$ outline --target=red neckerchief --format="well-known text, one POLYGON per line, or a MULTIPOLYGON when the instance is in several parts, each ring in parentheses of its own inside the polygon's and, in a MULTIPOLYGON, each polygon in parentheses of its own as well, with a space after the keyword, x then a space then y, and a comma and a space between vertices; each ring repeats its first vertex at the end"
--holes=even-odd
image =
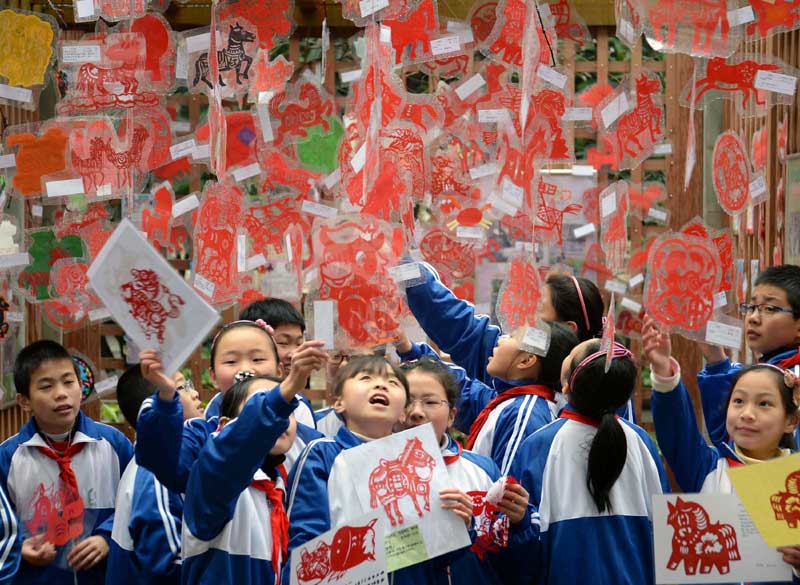
POLYGON ((725 457, 728 463, 729 467, 737 467, 744 466, 743 462, 737 459, 730 457, 725 457))
POLYGON ((79 491, 76 475, 71 467, 72 456, 77 455, 87 444, 82 442, 67 444, 61 455, 48 447, 40 446, 36 447, 40 452, 57 463, 59 470, 59 479, 62 485, 59 489, 60 496, 62 501, 62 511, 63 515, 60 520, 61 525, 66 521, 66 529, 59 529, 55 526, 48 526, 49 541, 56 546, 66 545, 71 539, 79 537, 83 531, 84 504, 79 491), (55 534, 49 534, 51 529, 55 530, 55 534))
POLYGON ((519 396, 534 395, 544 398, 551 402, 555 402, 555 394, 553 390, 543 385, 534 384, 508 388, 491 400, 477 416, 470 429, 466 445, 467 449, 472 449, 477 438, 492 411, 501 403, 519 396))
POLYGON ((800 346, 797 352, 793 355, 780 361, 775 364, 785 369, 788 369, 798 365, 800 365, 800 346))
POLYGON ((276 584, 280 584, 280 574, 281 560, 286 559, 288 554, 289 522, 283 503, 284 491, 275 486, 275 482, 268 479, 260 479, 251 481, 251 487, 264 493, 272 508, 270 515, 272 538, 272 565, 275 575, 276 584))
MULTIPOLYGON (((596 428, 599 427, 601 421, 595 418, 565 408, 565 409, 561 411, 559 418, 565 418, 579 422, 596 428)), ((615 415, 615 419, 619 419, 619 416, 615 415)))
POLYGON ((458 449, 457 453, 445 455, 443 458, 446 465, 450 465, 459 459, 463 450, 462 445, 456 441, 456 446, 457 444, 458 449))

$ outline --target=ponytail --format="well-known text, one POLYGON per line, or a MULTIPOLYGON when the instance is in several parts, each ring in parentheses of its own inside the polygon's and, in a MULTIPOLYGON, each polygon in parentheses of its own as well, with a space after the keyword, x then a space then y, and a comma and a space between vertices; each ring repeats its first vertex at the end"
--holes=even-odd
POLYGON ((600 424, 591 444, 588 458, 587 487, 600 513, 613 511, 609 493, 622 472, 627 459, 627 441, 625 433, 621 425, 617 420, 613 412, 607 412, 602 415, 600 424))

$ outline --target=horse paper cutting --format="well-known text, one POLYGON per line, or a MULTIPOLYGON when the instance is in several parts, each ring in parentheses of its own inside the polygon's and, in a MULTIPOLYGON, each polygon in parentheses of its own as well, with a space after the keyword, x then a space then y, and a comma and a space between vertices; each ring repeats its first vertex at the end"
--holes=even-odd
POLYGON ((139 324, 148 340, 155 337, 159 344, 164 343, 164 330, 167 319, 176 319, 181 313, 180 307, 186 303, 180 296, 173 294, 167 286, 161 283, 157 273, 151 270, 141 270, 131 269, 132 280, 123 284, 120 288, 123 300, 130 306, 130 313, 139 324))

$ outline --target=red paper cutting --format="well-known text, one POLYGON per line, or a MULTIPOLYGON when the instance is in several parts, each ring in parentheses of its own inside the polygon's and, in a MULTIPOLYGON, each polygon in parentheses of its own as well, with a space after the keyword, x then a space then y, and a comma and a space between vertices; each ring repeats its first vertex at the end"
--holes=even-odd
MULTIPOLYGON (((555 233, 556 245, 563 245, 563 227, 564 215, 569 214, 576 214, 581 210, 583 206, 579 204, 570 204, 560 209, 554 205, 549 205, 546 197, 554 197, 557 191, 557 186, 550 183, 546 183, 542 177, 539 177, 537 188, 538 197, 539 199, 536 214, 538 222, 535 227, 540 228, 555 233)), ((535 232, 538 238, 538 230, 535 232)))
MULTIPOLYGON (((219 44, 222 48, 217 50, 217 58, 219 74, 218 79, 221 86, 236 84, 238 90, 246 85, 244 80, 249 79, 249 72, 254 60, 249 53, 255 53, 254 49, 245 45, 257 43, 258 39, 249 22, 237 20, 233 23, 228 23, 227 38, 225 42, 219 44)), ((209 76, 211 71, 208 52, 203 52, 194 63, 194 75, 191 87, 195 88, 201 81, 207 85, 210 90, 214 87, 209 76)))
POLYGON ((597 274, 598 285, 602 287, 606 280, 614 278, 614 274, 607 266, 603 250, 599 243, 592 243, 588 248, 585 255, 581 271, 581 277, 588 277, 590 271, 597 274))
POLYGON ((509 522, 507 517, 499 512, 498 508, 485 499, 486 491, 470 491, 466 494, 471 497, 473 502, 473 512, 476 537, 470 550, 476 554, 482 562, 485 558, 486 554, 490 552, 496 552, 508 546, 509 522))
POLYGON ((8 148, 19 146, 19 150, 16 154, 16 173, 12 181, 13 187, 25 197, 40 195, 43 189, 42 180, 44 176, 54 174, 66 169, 67 164, 66 159, 68 136, 60 127, 50 127, 40 136, 29 132, 9 133, 6 139, 6 144, 8 148))
MULTIPOLYGON (((602 245, 607 261, 610 270, 615 273, 621 271, 623 267, 628 244, 627 217, 628 205, 627 188, 623 192, 618 191, 611 196, 616 197, 616 209, 610 217, 602 218, 602 245)), ((600 194, 601 202, 608 189, 600 194)))
POLYGON ((717 138, 714 149, 713 158, 713 179, 714 189, 720 206, 730 215, 738 215, 745 210, 750 199, 749 188, 751 179, 750 170, 750 165, 744 145, 736 133, 729 130, 717 138))
POLYGON ((278 44, 280 40, 287 39, 293 29, 293 21, 292 17, 294 5, 293 0, 272 0, 265 2, 258 0, 238 0, 221 6, 219 13, 219 19, 226 20, 240 18, 246 20, 254 26, 257 34, 259 46, 268 51, 278 44))
POLYGON ((244 225, 249 237, 252 241, 254 254, 263 253, 267 258, 273 255, 273 249, 275 254, 282 254, 284 250, 284 235, 291 226, 298 226, 309 240, 311 236, 311 221, 300 210, 302 198, 294 197, 289 197, 270 202, 265 205, 250 206, 245 216, 244 225))
POLYGON ((794 30, 800 26, 800 0, 751 0, 750 2, 756 17, 755 21, 747 25, 747 34, 765 37, 777 32, 794 30))
POLYGON ((507 280, 498 300, 497 313, 503 321, 503 331, 512 331, 518 328, 533 325, 536 317, 538 304, 541 297, 539 274, 535 265, 520 258, 513 258, 510 264, 507 280))
POLYGON ((306 197, 310 196, 313 186, 319 179, 321 175, 307 170, 297 165, 297 160, 286 158, 277 148, 258 151, 259 163, 263 169, 267 169, 266 177, 260 188, 261 192, 277 191, 285 187, 289 187, 297 191, 299 195, 306 197))
POLYGON ((693 32, 692 40, 687 52, 703 54, 704 55, 719 54, 727 49, 730 30, 730 24, 728 20, 728 0, 660 0, 650 5, 647 13, 654 39, 674 50, 678 50, 680 46, 677 35, 680 28, 691 28, 693 32), (665 27, 667 32, 665 37, 664 32, 665 27))
POLYGON ((170 185, 167 183, 158 187, 153 194, 154 203, 153 208, 146 208, 142 210, 142 217, 141 221, 142 229, 145 233, 147 238, 157 249, 168 246, 171 238, 172 218, 172 213, 174 202, 174 194, 170 185))
POLYGON ((496 16, 497 0, 489 0, 489 1, 476 3, 470 15, 469 20, 473 35, 477 42, 484 43, 491 33, 496 23, 496 16))
MULTIPOLYGON (((716 90, 730 94, 741 93, 742 98, 740 112, 747 112, 749 103, 754 100, 757 109, 765 107, 767 103, 765 92, 754 87, 758 71, 779 71, 783 68, 775 63, 761 63, 743 56, 732 59, 730 63, 722 58, 716 57, 709 60, 706 66, 704 76, 700 78, 694 83, 696 107, 702 108, 703 97, 708 91, 716 90)), ((691 84, 684 92, 684 100, 691 92, 691 84)))
POLYGON ((437 7, 433 0, 422 0, 419 5, 404 20, 383 20, 383 24, 391 29, 391 42, 395 52, 395 63, 400 64, 403 60, 405 49, 410 48, 409 57, 413 60, 428 54, 431 50, 430 45, 432 39, 438 31, 437 7), (422 49, 420 54, 417 50, 419 45, 422 49))
MULTIPOLYGON (((225 111, 224 115, 225 133, 225 152, 224 163, 219 170, 224 171, 249 164, 255 162, 258 143, 257 136, 259 132, 252 111, 239 111, 229 112, 225 111)), ((207 123, 197 128, 195 135, 198 142, 209 142, 211 135, 211 125, 207 123)))
POLYGON ((766 164, 767 150, 767 134, 766 127, 762 127, 762 128, 754 132, 751 141, 751 160, 755 171, 763 170, 766 164))
POLYGON ((786 521, 789 528, 797 528, 800 517, 800 471, 793 471, 788 474, 785 479, 785 491, 779 491, 770 496, 771 504, 776 521, 786 521))
POLYGON ((326 580, 333 581, 338 581, 344 576, 345 572, 369 560, 375 561, 375 518, 364 526, 343 526, 337 530, 330 545, 323 541, 318 544, 314 550, 302 550, 301 559, 296 571, 298 581, 319 583, 326 580))
MULTIPOLYGON (((492 52, 504 62, 519 67, 523 66, 523 36, 525 31, 526 13, 526 2, 522 0, 501 0, 502 8, 502 16, 498 18, 494 28, 500 27, 498 33, 490 35, 496 38, 490 47, 492 52)), ((535 24, 535 19, 531 17, 531 22, 535 24)))
POLYGON ((443 280, 450 281, 467 277, 474 273, 476 262, 475 253, 472 245, 455 240, 440 229, 433 229, 427 232, 420 243, 420 250, 424 259, 436 268, 443 280))
POLYGON ((583 20, 568 0, 555 0, 557 1, 548 5, 551 13, 555 21, 555 29, 559 39, 571 40, 581 46, 591 41, 591 36, 583 20))
POLYGON ((100 300, 94 293, 87 290, 89 282, 87 274, 89 266, 86 262, 66 260, 62 260, 54 263, 51 279, 51 299, 44 302, 44 312, 51 324, 64 331, 68 331, 80 328, 89 322, 89 310, 102 304, 100 300))
POLYGON ((282 55, 269 62, 269 52, 260 50, 257 55, 256 60, 252 69, 253 73, 250 88, 250 100, 257 103, 260 92, 273 92, 277 93, 283 91, 287 82, 291 77, 294 71, 294 65, 286 60, 287 59, 282 55))
POLYGON ((330 117, 333 113, 333 101, 328 97, 323 95, 322 91, 312 83, 308 82, 299 85, 297 101, 289 101, 286 93, 279 94, 270 101, 269 110, 271 116, 279 121, 278 127, 274 129, 275 143, 282 144, 287 136, 298 136, 304 138, 308 138, 308 129, 321 124, 325 132, 330 131, 330 125, 325 116, 330 117))
POLYGON ((159 274, 152 270, 131 268, 132 280, 121 285, 120 290, 123 299, 129 306, 129 311, 131 315, 138 323, 147 339, 155 338, 160 345, 164 342, 164 334, 167 321, 179 317, 181 308, 186 303, 179 295, 173 294, 167 286, 160 282, 159 274))
POLYGON ((615 130, 618 166, 621 169, 636 167, 642 159, 652 155, 654 145, 663 139, 664 132, 662 126, 663 108, 654 103, 653 96, 658 94, 661 88, 661 82, 656 78, 642 73, 636 78, 635 85, 636 105, 632 110, 622 115, 616 124, 615 130))
POLYGON ((44 483, 39 483, 31 497, 28 507, 31 512, 31 516, 25 520, 25 525, 32 535, 40 535, 44 541, 57 546, 63 546, 83 535, 84 525, 84 506, 83 501, 77 489, 61 481, 55 481, 47 488, 44 483))
POLYGON ((149 13, 133 21, 131 25, 131 32, 141 34, 145 39, 146 53, 144 69, 151 88, 158 91, 165 91, 170 89, 173 84, 175 75, 176 45, 170 25, 161 14, 149 13))
POLYGON ((68 235, 79 237, 84 240, 88 248, 89 258, 95 258, 114 230, 109 221, 109 213, 101 203, 91 203, 84 213, 66 213, 62 211, 56 212, 56 224, 52 227, 57 238, 63 238, 68 235))
POLYGON ((674 531, 672 539, 672 552, 667 563, 667 569, 677 571, 683 562, 685 575, 695 575, 699 565, 700 575, 709 574, 714 567, 722 576, 730 572, 730 563, 741 559, 736 532, 733 526, 712 521, 704 507, 698 503, 685 501, 678 497, 675 504, 668 502, 668 514, 667 523, 674 531))

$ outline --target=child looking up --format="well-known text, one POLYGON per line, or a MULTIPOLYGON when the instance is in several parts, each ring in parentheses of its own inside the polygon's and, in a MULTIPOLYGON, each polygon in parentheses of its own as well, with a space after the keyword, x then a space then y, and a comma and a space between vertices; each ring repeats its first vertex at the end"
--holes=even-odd
POLYGON ((18 404, 33 416, 17 434, 0 445, 0 486, 5 490, 20 522, 32 535, 23 542, 22 561, 14 583, 32 583, 98 585, 104 583, 113 520, 116 493, 121 475, 133 455, 132 445, 124 435, 112 427, 95 422, 80 411, 82 393, 77 370, 70 354, 57 342, 43 340, 32 343, 19 352, 13 367, 18 404))
MULTIPOLYGON (((180 494, 168 491, 149 471, 141 467, 132 459, 123 473, 118 489, 106 581, 108 585, 137 585, 143 583, 155 585, 178 585, 181 581, 180 535, 183 510, 183 500, 180 494)), ((120 376, 117 386, 117 401, 126 420, 135 430, 140 406, 155 390, 143 377, 138 363, 120 376)), ((203 412, 198 393, 179 371, 173 377, 182 406, 185 420, 202 417, 203 412)))
POLYGON ((588 340, 575 347, 563 363, 561 378, 568 404, 557 420, 526 439, 518 451, 511 473, 531 495, 530 516, 512 528, 512 542, 530 551, 528 564, 518 568, 527 577, 538 577, 540 584, 653 584, 654 574, 652 543, 652 495, 668 491, 669 483, 655 444, 643 429, 615 415, 615 411, 629 400, 635 386, 638 372, 630 351, 615 343, 609 371, 605 373, 606 351, 600 351, 600 341, 588 340))
MULTIPOLYGON (((758 361, 792 369, 795 375, 800 376, 800 266, 790 265, 768 267, 756 278, 750 301, 741 305, 748 347, 758 356, 758 361)), ((700 344, 707 364, 698 375, 703 411, 710 438, 714 444, 723 444, 729 440, 725 429, 726 406, 734 378, 742 366, 729 360, 722 349, 718 347, 700 344)))
MULTIPOLYGON (((669 336, 661 331, 655 321, 646 315, 643 330, 643 346, 652 368, 652 409, 657 439, 662 452, 682 491, 690 493, 735 493, 727 472, 730 467, 753 464, 790 454, 790 450, 782 447, 789 440, 798 423, 798 399, 800 384, 792 372, 771 364, 756 365, 739 370, 732 381, 732 389, 725 405, 725 426, 729 442, 712 446, 707 445, 697 425, 693 407, 687 391, 680 378, 680 366, 671 356, 671 345, 669 336)), ((784 560, 792 565, 796 576, 800 566, 800 547, 783 547, 784 560)))

